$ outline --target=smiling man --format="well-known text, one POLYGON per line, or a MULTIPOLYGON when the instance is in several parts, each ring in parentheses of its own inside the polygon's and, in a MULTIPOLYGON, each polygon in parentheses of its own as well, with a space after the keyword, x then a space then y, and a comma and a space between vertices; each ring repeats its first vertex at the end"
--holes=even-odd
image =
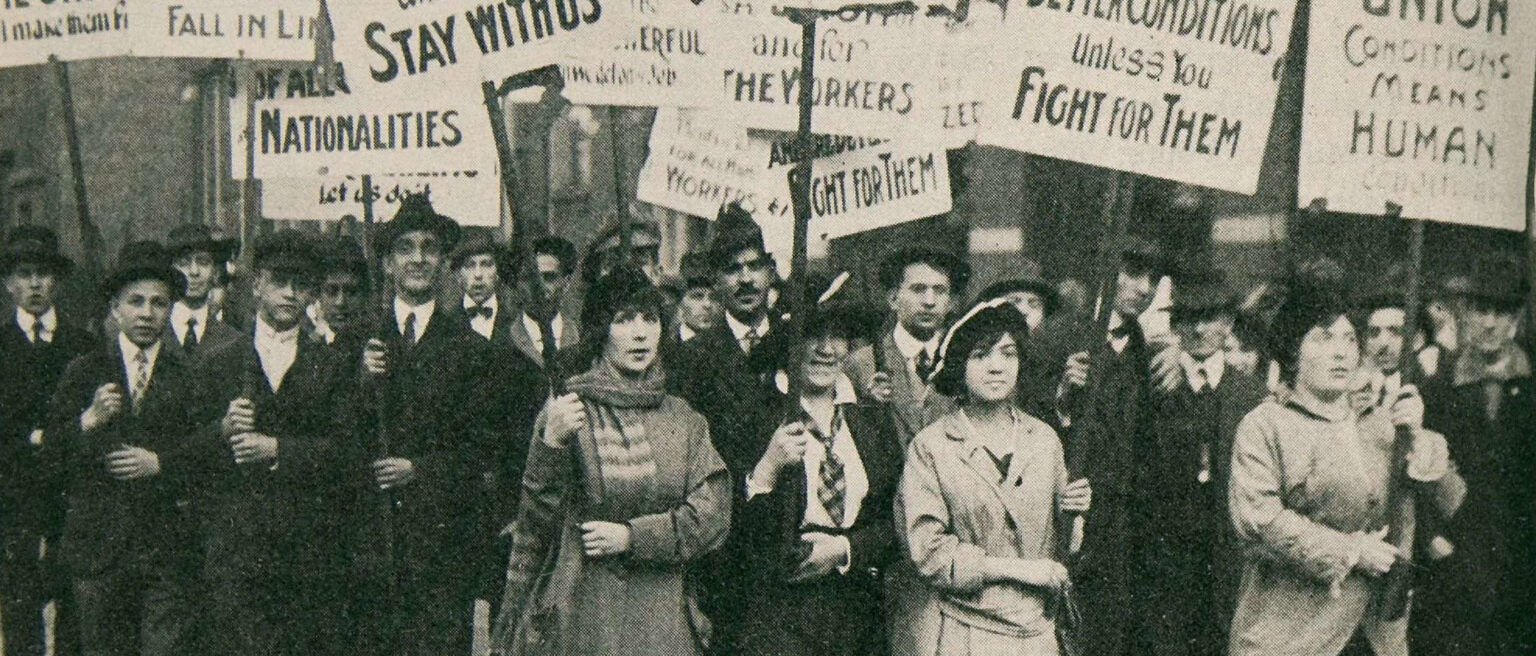
POLYGON ((196 469, 187 445, 195 422, 193 414, 194 380, 185 357, 164 344, 169 312, 182 278, 171 266, 169 256, 157 242, 134 242, 125 246, 104 286, 109 311, 119 332, 101 348, 78 357, 66 371, 50 405, 45 442, 66 471, 68 508, 60 549, 78 607, 82 651, 87 654, 136 654, 155 656, 179 654, 190 609, 186 604, 195 552, 192 525, 186 518, 186 477, 196 469))
POLYGON ((14 309, 13 320, 0 329, 0 555, 0 612, 5 654, 40 656, 45 652, 42 612, 47 602, 57 596, 64 620, 58 623, 60 643, 69 644, 74 640, 73 610, 68 595, 55 595, 56 555, 44 558, 43 541, 57 546, 63 521, 61 479, 42 459, 45 436, 43 425, 49 395, 71 360, 89 350, 95 339, 83 330, 65 322, 56 305, 59 286, 74 264, 58 250, 57 236, 45 227, 22 225, 8 232, 0 256, 0 274, 14 309))
POLYGON ((197 466, 192 479, 200 521, 201 575, 209 585, 200 588, 203 626, 199 651, 237 656, 276 653, 336 653, 335 631, 341 610, 338 598, 325 592, 339 583, 342 505, 343 453, 355 442, 349 397, 357 377, 345 355, 301 334, 303 316, 321 276, 321 255, 308 237, 291 230, 265 236, 256 244, 253 262, 255 314, 252 334, 204 351, 199 366, 200 414, 205 423, 194 439, 197 466))

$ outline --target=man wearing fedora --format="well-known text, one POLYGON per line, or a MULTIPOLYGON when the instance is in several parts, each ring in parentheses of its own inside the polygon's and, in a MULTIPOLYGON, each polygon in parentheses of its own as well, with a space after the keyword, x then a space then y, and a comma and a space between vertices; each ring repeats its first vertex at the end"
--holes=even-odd
POLYGON ((48 398, 70 361, 90 349, 95 339, 84 330, 64 322, 56 304, 60 285, 74 264, 59 251, 56 235, 45 227, 22 225, 9 232, 0 255, 0 274, 14 309, 11 320, 0 333, 0 615, 6 655, 41 656, 45 649, 42 611, 49 599, 57 599, 63 621, 57 622, 59 652, 71 652, 74 639, 73 606, 57 572, 56 554, 64 516, 62 489, 58 472, 41 457, 45 438, 44 423, 48 398))
POLYGON ((1217 656, 1224 653, 1240 575, 1241 553, 1228 537, 1227 486, 1231 447, 1238 423, 1266 397, 1266 386, 1260 378, 1240 372, 1226 363, 1224 347, 1236 317, 1237 300, 1228 292, 1222 272, 1205 263, 1192 263, 1176 274, 1170 314, 1172 328, 1179 340, 1183 384, 1172 390, 1150 391, 1143 436, 1136 441, 1137 478, 1132 487, 1138 523, 1132 547, 1137 556, 1132 587, 1138 591, 1136 622, 1149 653, 1158 656, 1217 656))
POLYGON ((321 273, 321 256, 311 239, 295 231, 283 231, 262 237, 255 245, 253 272, 255 314, 251 333, 203 351, 200 362, 198 411, 204 422, 192 437, 196 468, 191 477, 200 530, 201 562, 199 649, 209 655, 339 654, 340 599, 334 593, 343 581, 342 520, 348 513, 343 486, 345 454, 356 444, 353 395, 357 376, 351 359, 302 335, 303 315, 321 273))
POLYGON ((513 386, 486 383, 510 380, 506 358, 498 358, 490 344, 451 313, 436 307, 444 262, 460 237, 460 225, 435 211, 425 198, 412 196, 403 201, 395 217, 375 235, 375 252, 381 255, 391 286, 387 309, 364 346, 362 356, 368 411, 360 413, 366 491, 354 541, 353 563, 359 575, 354 618, 358 621, 356 653, 436 656, 467 653, 470 646, 473 607, 481 564, 492 536, 484 535, 482 475, 498 444, 528 437, 517 414, 527 402, 508 397, 513 386))
POLYGON ((1409 639, 1418 654, 1531 654, 1536 645, 1536 539, 1536 397, 1536 380, 1532 374, 1530 353, 1520 347, 1516 337, 1530 287, 1521 261, 1490 254, 1474 263, 1459 335, 1459 351, 1448 355, 1440 376, 1424 386, 1425 426, 1445 433, 1451 455, 1467 485, 1467 496, 1456 516, 1438 526, 1445 541, 1432 550, 1437 558, 1420 557, 1414 562, 1422 567, 1414 597, 1409 639))
POLYGON ((171 255, 173 265, 184 278, 184 292, 170 311, 169 324, 174 339, 171 346, 195 358, 203 348, 212 348, 235 339, 240 332, 225 323, 210 302, 210 294, 221 279, 221 271, 227 264, 237 246, 234 240, 214 238, 208 226, 194 223, 177 226, 168 235, 167 248, 171 255))
POLYGON ((195 425, 192 368, 181 352, 166 347, 167 317, 182 282, 163 247, 153 242, 133 242, 124 247, 102 291, 118 332, 102 345, 75 359, 65 371, 49 408, 44 444, 65 470, 67 511, 60 552, 73 584, 82 651, 87 656, 130 654, 168 656, 179 653, 189 611, 186 599, 195 553, 186 484, 195 467, 187 437, 195 425))
POLYGON ((504 397, 516 404, 509 410, 519 426, 509 431, 511 438, 490 444, 489 458, 480 466, 482 522, 481 534, 487 547, 481 569, 483 575, 476 596, 491 604, 491 617, 495 617, 501 601, 510 546, 510 535, 500 536, 501 530, 516 519, 522 478, 533 421, 543 404, 548 387, 539 363, 529 357, 513 337, 521 328, 520 323, 525 314, 514 308, 504 309, 502 295, 503 283, 515 277, 515 259, 509 249, 497 243, 485 232, 476 232, 463 239, 454 249, 450 262, 463 292, 461 321, 472 331, 489 341, 494 358, 501 364, 502 378, 489 382, 502 389, 504 397))

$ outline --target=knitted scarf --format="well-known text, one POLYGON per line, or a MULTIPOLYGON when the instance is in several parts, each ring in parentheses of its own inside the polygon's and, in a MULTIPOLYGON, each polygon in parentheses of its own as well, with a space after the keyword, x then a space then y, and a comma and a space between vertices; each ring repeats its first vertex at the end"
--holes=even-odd
POLYGON ((665 395, 665 376, 659 363, 653 364, 640 378, 633 378, 620 373, 606 358, 600 358, 589 371, 568 378, 566 384, 567 390, 586 400, 605 406, 628 409, 653 408, 660 405, 665 395))

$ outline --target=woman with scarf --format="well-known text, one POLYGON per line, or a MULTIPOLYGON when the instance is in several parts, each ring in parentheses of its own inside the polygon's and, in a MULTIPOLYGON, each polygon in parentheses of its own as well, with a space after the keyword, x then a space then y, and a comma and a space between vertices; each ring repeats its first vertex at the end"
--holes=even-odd
POLYGON ((1055 632, 1058 610, 1067 607, 1068 576, 1056 537, 1062 514, 1087 512, 1092 494, 1085 480, 1068 484, 1061 443, 1053 429, 1013 404, 1027 328, 1024 317, 1003 298, 977 305, 950 329, 941 346, 940 363, 930 378, 938 391, 959 400, 960 408, 921 431, 909 446, 896 509, 910 560, 928 587, 911 644, 893 644, 895 653, 928 656, 1056 656, 1062 650, 1055 632))
POLYGON ((657 358, 665 315, 663 295, 639 272, 627 267, 609 273, 590 287, 583 304, 583 342, 589 350, 590 369, 565 381, 566 395, 552 398, 536 422, 523 482, 523 497, 515 527, 503 604, 493 629, 492 653, 501 656, 528 654, 597 655, 614 653, 673 656, 702 653, 708 639, 708 622, 697 611, 688 577, 689 566, 724 541, 730 521, 729 477, 710 440, 707 423, 684 402, 664 393, 664 374, 657 358))
POLYGON ((1400 429, 1412 434, 1404 485, 1419 489, 1420 513, 1433 512, 1447 518, 1459 505, 1467 489, 1449 459, 1445 438, 1422 427, 1424 408, 1416 390, 1406 385, 1386 412, 1356 413, 1350 394, 1360 364, 1361 348, 1340 292, 1327 283, 1298 281, 1278 310, 1270 328, 1271 357, 1279 364, 1282 391, 1248 414, 1238 426, 1234 441, 1228 497, 1232 521, 1246 558, 1230 637, 1232 656, 1259 656, 1284 654, 1406 656, 1406 618, 1392 619, 1382 603, 1385 575, 1402 555, 1387 540, 1395 436, 1400 429))

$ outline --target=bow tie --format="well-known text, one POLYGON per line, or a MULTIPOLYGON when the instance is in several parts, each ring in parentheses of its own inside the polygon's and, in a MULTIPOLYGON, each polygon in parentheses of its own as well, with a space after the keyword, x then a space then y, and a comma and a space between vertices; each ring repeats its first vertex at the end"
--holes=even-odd
POLYGON ((477 316, 489 319, 494 315, 493 309, 485 305, 475 305, 466 308, 466 312, 469 317, 473 318, 477 316))
POLYGON ((1131 335, 1133 328, 1132 322, 1125 321, 1110 330, 1109 333, 1113 339, 1119 339, 1127 337, 1131 335))

